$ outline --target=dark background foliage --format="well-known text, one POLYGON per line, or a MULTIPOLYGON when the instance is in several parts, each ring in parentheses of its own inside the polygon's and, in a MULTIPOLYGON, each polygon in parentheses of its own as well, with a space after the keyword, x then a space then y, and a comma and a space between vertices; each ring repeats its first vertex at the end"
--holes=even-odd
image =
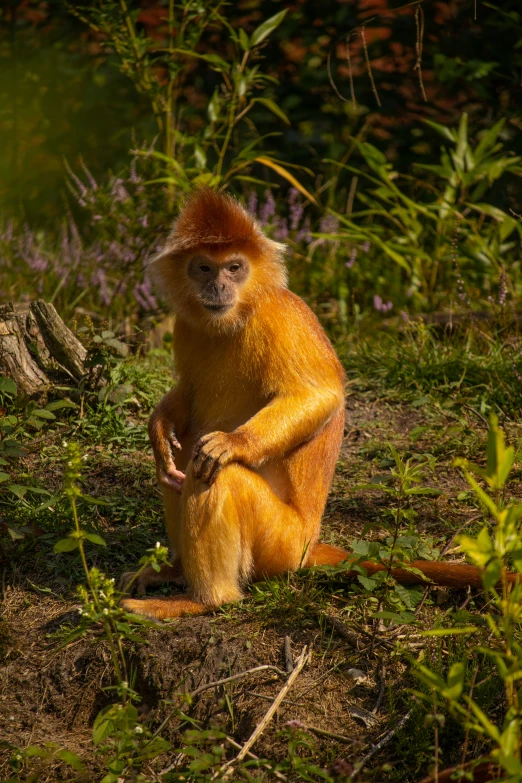
MULTIPOLYGON (((517 0, 507 0, 500 5, 469 0, 453 0, 422 3, 424 23, 422 74, 427 101, 423 101, 416 64, 416 8, 385 0, 275 2, 271 0, 243 0, 229 5, 225 14, 233 27, 251 32, 261 21, 285 7, 289 10, 283 23, 270 38, 262 52, 268 71, 280 80, 267 91, 291 118, 291 127, 277 127, 283 134, 276 142, 278 154, 288 161, 315 167, 325 157, 341 159, 348 149, 351 134, 363 131, 365 138, 380 147, 399 170, 406 170, 412 162, 428 162, 437 157, 441 138, 418 121, 427 118, 453 126, 462 112, 468 111, 474 130, 490 127, 500 116, 509 118, 503 136, 515 154, 522 150, 521 119, 522 17, 517 0), (345 41, 351 30, 350 51, 357 106, 352 108, 345 41), (360 29, 362 23, 375 86, 382 105, 378 106, 368 73, 360 29), (332 74, 338 91, 349 100, 342 102, 328 81, 327 53, 332 52, 332 74)), ((157 131, 147 102, 120 70, 104 38, 75 17, 61 0, 7 0, 0 13, 0 146, 0 203, 5 215, 15 215, 40 224, 55 220, 63 211, 65 198, 63 158, 75 166, 81 156, 96 177, 123 167, 134 139, 153 141, 157 131)), ((187 63, 190 74, 179 97, 186 105, 185 119, 195 126, 205 121, 205 109, 218 79, 198 61, 187 63)), ((167 3, 142 1, 129 4, 137 11, 137 26, 160 42, 164 34, 167 3)), ((221 27, 206 32, 200 49, 227 57, 229 42, 221 27)), ((498 187, 495 199, 500 207, 514 206, 519 196, 518 179, 498 187)), ((273 116, 259 105, 252 114, 260 134, 274 130, 273 116)))

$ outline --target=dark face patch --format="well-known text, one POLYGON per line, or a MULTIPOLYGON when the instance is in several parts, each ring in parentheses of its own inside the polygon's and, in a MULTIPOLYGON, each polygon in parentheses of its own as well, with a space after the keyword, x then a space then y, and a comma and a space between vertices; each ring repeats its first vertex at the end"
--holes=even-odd
POLYGON ((225 261, 219 263, 205 256, 196 256, 189 261, 187 272, 189 277, 196 285, 198 292, 198 297, 206 309, 217 314, 226 312, 237 303, 239 286, 249 277, 250 269, 248 261, 240 256, 233 256, 225 261))

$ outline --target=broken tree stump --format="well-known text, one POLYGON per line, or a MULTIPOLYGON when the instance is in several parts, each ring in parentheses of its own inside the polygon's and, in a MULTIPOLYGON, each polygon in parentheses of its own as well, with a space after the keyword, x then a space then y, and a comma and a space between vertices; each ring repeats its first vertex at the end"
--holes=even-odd
POLYGON ((87 372, 84 366, 87 351, 61 319, 53 305, 40 299, 29 304, 19 304, 9 303, 0 307, 0 374, 9 377, 17 384, 18 390, 29 396, 34 396, 43 393, 62 375, 79 383, 87 372))

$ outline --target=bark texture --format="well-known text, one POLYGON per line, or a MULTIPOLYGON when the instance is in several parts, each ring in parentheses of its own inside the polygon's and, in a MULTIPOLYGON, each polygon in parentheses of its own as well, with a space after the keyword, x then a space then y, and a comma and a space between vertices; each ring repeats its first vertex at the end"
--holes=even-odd
POLYGON ((0 374, 11 378, 17 385, 19 391, 29 396, 43 394, 60 375, 79 382, 85 374, 84 362, 86 355, 86 350, 61 319, 53 305, 40 299, 29 304, 19 304, 9 303, 0 307, 0 374))

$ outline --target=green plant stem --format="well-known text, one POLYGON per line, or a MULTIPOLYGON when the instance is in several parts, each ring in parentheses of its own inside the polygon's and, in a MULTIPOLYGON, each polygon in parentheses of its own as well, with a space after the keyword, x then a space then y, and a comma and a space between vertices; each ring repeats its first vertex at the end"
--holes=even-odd
MULTIPOLYGON (((82 532, 80 526, 75 497, 72 494, 70 498, 73 513, 73 517, 76 531, 78 535, 78 545, 85 574, 87 583, 97 611, 102 611, 96 593, 93 589, 84 548, 83 539, 80 537, 82 532)), ((114 640, 112 629, 108 620, 104 620, 103 623, 105 632, 109 642, 111 657, 118 681, 122 682, 123 678, 114 640)), ((124 669, 126 670, 125 661, 121 644, 121 640, 119 640, 119 649, 123 664, 124 669)))
POLYGON ((235 117, 238 89, 240 79, 246 65, 250 52, 248 49, 244 54, 238 70, 234 85, 233 94, 231 99, 227 125, 227 129, 224 141, 220 153, 216 171, 217 178, 220 178, 225 156, 230 140, 235 123, 235 117))
MULTIPOLYGON (((174 128, 174 103, 173 94, 176 77, 170 74, 167 90, 167 99, 165 111, 165 154, 169 156, 174 156, 174 136, 173 132, 174 128)), ((173 33, 174 23, 174 0, 169 0, 168 32, 169 40, 168 48, 169 50, 169 69, 174 47, 173 33)), ((167 188, 170 208, 173 208, 174 198, 174 182, 169 182, 167 188)))
POLYGON ((151 93, 152 91, 152 86, 146 70, 143 66, 143 59, 140 50, 134 26, 127 7, 126 0, 120 0, 120 5, 133 49, 141 79, 145 89, 150 95, 151 104, 158 126, 160 133, 164 133, 165 131, 163 120, 158 104, 156 100, 151 93))

